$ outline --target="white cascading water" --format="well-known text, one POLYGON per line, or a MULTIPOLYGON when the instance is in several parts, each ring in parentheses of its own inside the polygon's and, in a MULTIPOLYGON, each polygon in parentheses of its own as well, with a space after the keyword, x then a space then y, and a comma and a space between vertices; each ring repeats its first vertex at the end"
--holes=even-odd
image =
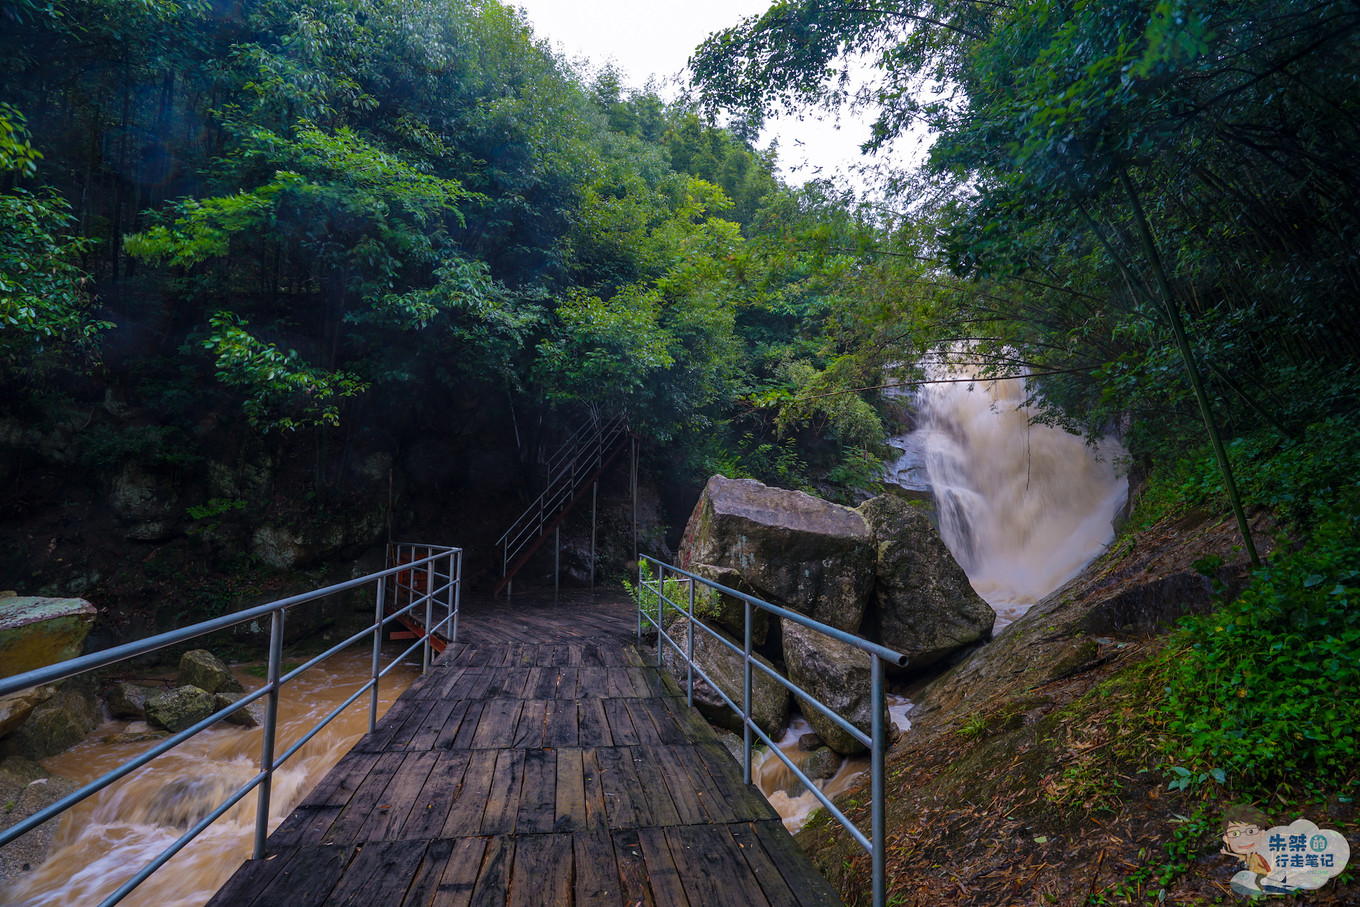
POLYGON ((1113 541, 1115 517, 1127 500, 1127 479, 1118 467, 1128 453, 1111 437, 1095 442, 1050 425, 1033 424, 1023 379, 956 381, 968 373, 933 364, 926 377, 955 379, 953 383, 925 384, 915 395, 919 423, 915 433, 895 440, 909 466, 924 463, 925 478, 936 503, 942 537, 980 595, 998 612, 997 630, 1019 617, 1033 604, 1076 575, 1113 541))

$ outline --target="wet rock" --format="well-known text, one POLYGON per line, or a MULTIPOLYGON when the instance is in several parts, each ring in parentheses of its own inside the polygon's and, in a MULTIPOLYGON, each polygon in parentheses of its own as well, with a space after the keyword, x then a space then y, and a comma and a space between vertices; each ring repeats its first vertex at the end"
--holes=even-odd
POLYGON ((110 689, 105 700, 110 717, 118 719, 144 720, 146 703, 149 698, 160 693, 161 689, 128 682, 119 682, 110 689))
POLYGON ((834 777, 839 771, 844 759, 840 754, 825 746, 821 746, 812 750, 802 765, 802 771, 814 780, 826 780, 834 777))
POLYGON ((817 750, 825 745, 819 736, 814 733, 805 733, 800 736, 798 743, 800 749, 809 752, 817 750))
POLYGON ((33 708, 25 721, 0 741, 0 754, 7 755, 13 754, 36 760, 55 755, 81 742, 99 723, 101 717, 94 691, 83 678, 74 678, 58 684, 53 695, 33 708))
MULTIPOLYGON (((718 592, 699 583, 695 593, 695 613, 709 619, 739 638, 744 638, 745 628, 745 601, 718 592)), ((736 569, 697 563, 692 569, 695 574, 719 584, 760 598, 759 593, 748 584, 736 569)), ((766 642, 771 621, 770 613, 758 607, 752 607, 752 634, 753 644, 759 646, 766 642)), ((684 604, 687 600, 689 580, 680 583, 684 604)))
POLYGON ((31 688, 0 699, 0 738, 19 727, 29 716, 36 707, 51 698, 56 691, 56 686, 49 685, 41 687, 31 688))
POLYGON ((7 596, 0 599, 0 676, 10 676, 43 667, 78 656, 97 613, 95 607, 83 599, 49 597, 7 596))
POLYGON ((732 480, 716 475, 710 479, 686 527, 678 556, 680 566, 698 572, 699 565, 735 571, 754 595, 841 629, 853 631, 859 627, 873 578, 874 554, 870 529, 858 512, 799 492, 769 487, 753 480, 732 480))
MULTIPOLYGON (((738 649, 735 653, 707 633, 697 628, 694 634, 694 660, 732 701, 740 706, 743 699, 743 660, 740 654, 742 644, 721 630, 713 630, 738 649)), ((757 668, 752 668, 752 716, 757 726, 770 736, 777 737, 787 723, 790 699, 788 691, 757 668)), ((710 722, 718 726, 740 732, 742 728, 740 717, 725 704, 716 691, 700 678, 696 671, 694 693, 695 705, 710 722)), ((662 664, 683 686, 687 675, 685 662, 667 645, 662 645, 662 664)), ((667 633, 677 640, 685 638, 687 622, 684 617, 667 627, 667 633)), ((771 663, 760 655, 753 655, 754 659, 772 669, 771 663)))
MULTIPOLYGON (((224 719, 227 723, 247 727, 257 727, 261 725, 264 719, 263 707, 256 701, 231 714, 224 719)), ((227 692, 217 692, 214 698, 214 711, 219 711, 237 702, 243 697, 245 693, 227 692)))
POLYGON ((178 676, 181 686, 195 687, 208 693, 229 692, 243 692, 244 688, 223 662, 206 649, 188 651, 181 657, 178 668, 178 676))
POLYGON ((146 706, 147 720, 151 725, 175 732, 183 730, 205 719, 216 710, 214 694, 193 686, 182 686, 162 693, 148 699, 146 706))
MULTIPOLYGON (((871 729, 871 679, 870 656, 861 650, 831 638, 785 618, 782 628, 784 655, 790 680, 867 735, 871 729)), ((843 755, 853 755, 867 748, 837 724, 809 703, 803 702, 800 709, 818 736, 832 749, 843 755)), ((889 726, 885 712, 885 728, 889 726)))
POLYGON ((250 539, 251 553, 266 564, 279 569, 292 569, 309 566, 344 553, 361 549, 380 541, 386 528, 386 512, 380 505, 366 510, 356 510, 325 522, 308 523, 301 526, 268 524, 257 527, 250 539))
POLYGON ((973 590, 965 573, 948 550, 925 509, 889 494, 868 501, 858 509, 873 530, 876 548, 875 582, 867 625, 880 643, 907 655, 912 668, 923 667, 939 661, 969 645, 989 637, 996 618, 994 610, 973 590))

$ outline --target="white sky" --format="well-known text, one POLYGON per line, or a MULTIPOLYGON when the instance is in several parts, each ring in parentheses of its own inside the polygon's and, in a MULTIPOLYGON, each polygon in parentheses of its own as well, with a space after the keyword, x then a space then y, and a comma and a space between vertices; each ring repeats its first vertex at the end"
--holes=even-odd
MULTIPOLYGON (((709 35, 767 9, 770 0, 690 0, 664 3, 657 0, 505 0, 524 10, 538 37, 573 59, 584 56, 597 66, 612 60, 631 86, 642 87, 652 74, 664 81, 681 74, 691 53, 709 35)), ((860 185, 846 170, 863 159, 857 148, 869 135, 869 121, 843 110, 838 128, 832 119, 817 120, 818 112, 810 111, 803 120, 788 116, 768 124, 760 139, 763 146, 778 138, 780 166, 786 179, 797 184, 816 177, 846 177, 851 185, 860 185)), ((673 97, 674 89, 662 92, 673 97)))

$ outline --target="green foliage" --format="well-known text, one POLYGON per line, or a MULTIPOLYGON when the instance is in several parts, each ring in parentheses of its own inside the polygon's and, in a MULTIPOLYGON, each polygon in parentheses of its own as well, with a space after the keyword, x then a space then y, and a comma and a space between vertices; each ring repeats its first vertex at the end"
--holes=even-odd
POLYGON ((303 425, 336 425, 339 421, 338 398, 353 397, 367 389, 367 385, 345 372, 327 373, 307 365, 294 350, 282 351, 274 344, 261 342, 248 332, 246 323, 226 313, 220 313, 211 319, 212 331, 201 345, 216 357, 217 380, 245 394, 243 409, 251 426, 267 431, 273 429, 291 430, 303 425))
MULTIPOLYGON (((662 597, 664 597, 664 615, 667 621, 676 616, 676 612, 683 613, 688 607, 691 581, 670 575, 665 578, 660 596, 658 594, 654 565, 645 558, 640 561, 642 575, 638 585, 634 586, 630 579, 624 578, 624 587, 641 612, 654 623, 662 619, 662 597)), ((720 595, 709 587, 698 584, 694 590, 693 615, 698 618, 710 617, 718 614, 720 610, 720 595)))
POLYGON ((1360 496, 1351 489, 1337 506, 1324 505, 1312 542, 1298 551, 1278 550, 1271 562, 1254 573, 1251 586, 1235 601, 1187 624, 1184 638, 1190 653, 1173 666, 1166 705, 1169 727, 1186 759, 1219 767, 1255 786, 1290 779, 1306 783, 1347 776, 1360 753, 1355 731, 1360 725, 1360 612, 1350 601, 1360 595, 1360 496))

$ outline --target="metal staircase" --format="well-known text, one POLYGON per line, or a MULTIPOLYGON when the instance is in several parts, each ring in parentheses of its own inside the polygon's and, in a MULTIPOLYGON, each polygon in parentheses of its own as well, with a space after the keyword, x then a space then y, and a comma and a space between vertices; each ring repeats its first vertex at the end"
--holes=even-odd
MULTIPOLYGON (((564 519, 589 491, 594 501, 599 477, 625 448, 633 448, 624 442, 632 440, 625 416, 621 414, 605 419, 593 417, 582 424, 562 446, 547 460, 548 481, 543 491, 510 527, 496 543, 502 554, 502 576, 494 590, 495 595, 510 587, 515 575, 549 536, 556 533, 564 519)), ((592 507, 592 580, 594 567, 594 512, 592 507)), ((636 483, 635 471, 629 482, 636 483)))

